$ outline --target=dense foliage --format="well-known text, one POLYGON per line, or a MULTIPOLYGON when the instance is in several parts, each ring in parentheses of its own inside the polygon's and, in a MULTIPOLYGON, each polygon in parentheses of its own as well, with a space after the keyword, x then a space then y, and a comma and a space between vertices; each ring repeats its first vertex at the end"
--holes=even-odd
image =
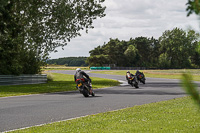
POLYGON ((34 73, 38 73, 40 70, 40 66, 43 59, 45 60, 49 52, 54 51, 56 47, 68 45, 67 44, 70 40, 80 35, 80 31, 84 30, 87 32, 89 28, 93 28, 92 24, 94 19, 105 16, 104 12, 105 8, 101 5, 105 0, 91 0, 87 1, 83 0, 21 0, 1 0, 0 3, 0 74, 13 74, 34 73))
POLYGON ((187 15, 188 16, 190 16, 192 13, 196 13, 194 14, 199 15, 200 13, 200 1, 198 0, 187 0, 189 1, 185 4, 187 5, 186 11, 188 12, 187 15))
POLYGON ((87 57, 64 57, 66 58, 52 59, 47 61, 47 64, 54 64, 58 65, 73 66, 88 66, 88 64, 86 64, 86 61, 87 57))
POLYGON ((172 31, 168 30, 164 32, 162 36, 157 39, 153 38, 141 37, 132 38, 128 41, 121 41, 118 39, 110 39, 110 41, 102 46, 99 46, 90 51, 90 56, 87 60, 90 66, 102 66, 111 64, 115 64, 117 66, 137 67, 141 67, 168 68, 200 68, 200 47, 198 39, 199 35, 193 30, 189 30, 188 32, 181 30, 183 29, 175 28, 172 31))

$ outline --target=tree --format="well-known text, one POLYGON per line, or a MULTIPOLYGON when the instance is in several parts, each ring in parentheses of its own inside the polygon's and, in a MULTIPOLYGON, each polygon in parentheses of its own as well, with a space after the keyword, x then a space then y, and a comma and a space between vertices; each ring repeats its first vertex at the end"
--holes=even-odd
POLYGON ((190 60, 191 60, 191 64, 195 66, 196 68, 200 68, 200 50, 199 35, 200 37, 199 33, 197 33, 193 30, 189 30, 187 36, 187 40, 190 42, 188 43, 192 42, 191 46, 187 48, 191 51, 188 52, 190 52, 189 54, 191 55, 190 60))
POLYGON ((118 56, 119 52, 118 45, 121 45, 119 43, 121 42, 117 39, 110 39, 110 41, 104 46, 106 47, 103 47, 104 54, 107 55, 108 55, 109 63, 110 64, 117 64, 117 62, 119 55, 118 56))
POLYGON ((103 50, 101 46, 99 46, 90 51, 89 52, 91 56, 96 55, 98 55, 103 54, 103 50))
POLYGON ((192 57, 191 58, 193 64, 194 64, 196 68, 200 68, 200 43, 197 48, 195 50, 192 57))
POLYGON ((155 59, 153 59, 156 54, 154 54, 152 53, 156 51, 153 49, 158 47, 156 47, 157 45, 155 44, 159 44, 155 42, 157 41, 152 37, 153 38, 142 37, 142 36, 140 37, 136 37, 134 42, 136 47, 138 50, 138 52, 141 58, 142 59, 138 60, 138 66, 141 66, 150 67, 152 63, 150 62, 154 60, 155 59))
MULTIPOLYGON (((105 0, 91 0, 87 1, 83 0, 25 0, 0 0, 0 40, 0 50, 4 52, 0 52, 0 60, 4 62, 1 67, 6 68, 9 66, 17 66, 14 68, 22 68, 22 70, 18 69, 20 74, 23 70, 23 66, 18 59, 11 59, 5 62, 4 55, 10 56, 8 52, 18 55, 21 53, 21 56, 29 51, 35 52, 35 59, 38 60, 45 59, 48 55, 49 52, 54 51, 56 47, 68 45, 67 44, 70 40, 76 37, 81 35, 79 31, 84 30, 87 32, 89 28, 93 28, 92 24, 94 20, 98 17, 103 17, 105 16, 104 12, 106 8, 101 5, 105 0), (11 49, 10 52, 7 48, 9 43, 11 49), (14 64, 12 63, 17 62, 14 64)), ((8 69, 8 73, 12 74, 14 70, 8 69)))
POLYGON ((118 66, 124 66, 126 62, 124 61, 125 59, 124 51, 125 51, 127 47, 125 46, 127 45, 126 41, 120 41, 117 39, 110 39, 110 41, 106 44, 102 45, 104 46, 99 46, 95 48, 88 53, 90 53, 90 57, 87 59, 89 64, 93 66, 101 66, 107 64, 114 64, 118 66))
POLYGON ((134 45, 129 45, 125 52, 124 51, 124 55, 125 55, 128 62, 127 61, 128 65, 129 66, 136 66, 137 62, 138 61, 140 57, 138 53, 138 51, 135 47, 134 45))
POLYGON ((21 63, 19 59, 20 59, 20 45, 21 41, 19 38, 19 34, 21 31, 20 26, 17 24, 16 19, 15 20, 12 13, 12 9, 13 5, 8 3, 8 0, 1 0, 0 3, 0 74, 18 74, 23 72, 22 68, 24 67, 19 63, 21 63))
POLYGON ((44 51, 50 51, 54 50, 57 46, 63 46, 73 38, 80 35, 80 30, 84 30, 85 27, 86 33, 89 28, 93 28, 92 23, 95 18, 105 16, 104 12, 105 8, 100 5, 105 0, 92 0, 88 1, 82 0, 31 0, 27 1, 17 0, 13 2, 14 6, 13 7, 13 11, 17 16, 21 25, 23 25, 23 36, 25 37, 25 41, 27 45, 36 46, 44 51))
POLYGON ((168 53, 163 53, 159 56, 159 61, 157 62, 161 65, 158 66, 161 68, 165 68, 166 69, 170 68, 171 64, 171 63, 167 54, 168 53))
POLYGON ((101 54, 99 55, 94 55, 87 58, 86 62, 91 66, 104 66, 105 64, 109 64, 108 57, 108 55, 105 55, 101 54))
POLYGON ((149 63, 149 67, 155 67, 153 68, 158 67, 158 65, 160 53, 159 48, 160 50, 160 44, 158 40, 153 38, 153 36, 150 40, 150 48, 149 63))
POLYGON ((181 29, 177 28, 174 28, 174 29, 170 31, 170 30, 165 31, 161 37, 159 38, 160 46, 161 44, 160 48, 161 54, 164 54, 160 60, 163 60, 164 59, 169 60, 164 62, 170 62, 170 68, 190 68, 191 66, 191 58, 198 44, 198 40, 197 40, 199 36, 198 34, 191 30, 187 33, 181 29), (166 58, 163 58, 164 57, 166 58))
POLYGON ((185 4, 187 5, 186 11, 188 12, 187 15, 188 16, 189 16, 193 13, 197 14, 198 16, 200 12, 200 1, 198 0, 187 0, 189 1, 185 4))

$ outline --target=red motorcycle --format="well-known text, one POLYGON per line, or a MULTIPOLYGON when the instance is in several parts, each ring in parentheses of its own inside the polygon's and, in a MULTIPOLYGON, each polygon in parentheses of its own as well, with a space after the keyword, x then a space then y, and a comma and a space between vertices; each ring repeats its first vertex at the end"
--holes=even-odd
POLYGON ((89 97, 89 95, 95 96, 95 94, 92 88, 92 85, 89 81, 87 82, 86 83, 84 79, 77 79, 76 81, 78 89, 80 92, 81 93, 82 93, 84 97, 89 97))

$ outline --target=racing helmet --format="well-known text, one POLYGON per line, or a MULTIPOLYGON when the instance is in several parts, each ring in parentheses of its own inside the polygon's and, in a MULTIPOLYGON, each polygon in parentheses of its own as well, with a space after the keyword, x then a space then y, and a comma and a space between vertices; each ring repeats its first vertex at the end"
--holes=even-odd
POLYGON ((78 72, 82 70, 79 68, 76 69, 77 73, 78 72))

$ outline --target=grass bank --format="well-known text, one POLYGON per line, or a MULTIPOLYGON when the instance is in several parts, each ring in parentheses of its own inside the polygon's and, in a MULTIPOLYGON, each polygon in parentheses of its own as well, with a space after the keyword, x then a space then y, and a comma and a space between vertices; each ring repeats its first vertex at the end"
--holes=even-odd
POLYGON ((163 132, 172 133, 176 132, 181 133, 198 133, 200 130, 200 114, 199 109, 194 104, 190 97, 182 97, 184 98, 179 98, 171 100, 137 106, 116 111, 107 112, 80 118, 66 121, 58 122, 37 127, 32 127, 27 129, 14 131, 14 133, 31 133, 29 132, 46 133, 86 133, 90 132, 95 133, 117 133, 115 132, 122 133, 145 132, 158 133, 163 132))
MULTIPOLYGON (((53 81, 51 81, 45 84, 26 85, 16 85, 4 86, 0 86, 0 97, 17 96, 22 95, 39 94, 43 93, 60 92, 77 90, 75 86, 76 86, 73 75, 60 74, 56 73, 51 73, 52 77, 53 77, 53 81)), ((119 85, 119 82, 114 80, 99 78, 91 77, 92 81, 93 89, 102 88, 106 87, 115 86, 119 85)))
POLYGON ((43 72, 44 71, 57 70, 76 70, 76 68, 81 68, 81 70, 89 70, 89 67, 70 67, 63 65, 46 65, 48 66, 44 66, 41 68, 43 72))
MULTIPOLYGON (((170 70, 142 70, 141 69, 142 73, 143 71, 146 77, 159 78, 178 79, 181 79, 183 73, 189 73, 191 74, 194 81, 200 81, 200 69, 172 69, 170 70)), ((127 70, 106 70, 104 71, 92 71, 92 73, 111 74, 109 75, 126 75, 127 70)), ((137 71, 135 70, 130 70, 130 72, 134 74, 137 71)))

